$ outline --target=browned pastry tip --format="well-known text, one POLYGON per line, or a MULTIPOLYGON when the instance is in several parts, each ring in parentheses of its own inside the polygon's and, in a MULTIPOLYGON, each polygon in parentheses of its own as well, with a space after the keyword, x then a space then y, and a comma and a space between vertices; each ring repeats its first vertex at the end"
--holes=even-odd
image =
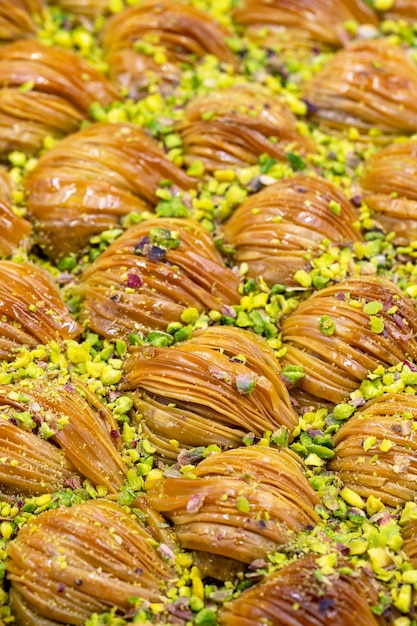
POLYGON ((129 229, 104 252, 83 274, 79 288, 81 294, 84 298, 82 318, 87 320, 88 326, 106 337, 127 337, 130 332, 145 333, 154 330, 165 330, 169 323, 180 321, 185 308, 194 306, 200 312, 207 309, 220 310, 223 305, 233 305, 239 302, 238 286, 239 280, 235 273, 224 265, 210 235, 196 220, 160 218, 146 221, 129 229))
POLYGON ((396 235, 394 242, 400 245, 406 245, 417 238, 417 195, 416 191, 417 169, 417 141, 411 140, 399 143, 395 143, 379 151, 365 162, 364 171, 361 182, 364 194, 364 200, 371 210, 375 212, 375 216, 388 232, 395 231, 396 235))
POLYGON ((349 39, 345 24, 348 20, 353 20, 359 23, 377 25, 378 21, 374 13, 364 0, 313 0, 307 3, 303 0, 242 0, 234 11, 233 16, 237 24, 248 26, 250 32, 253 27, 270 27, 275 35, 277 43, 282 35, 282 28, 288 29, 292 37, 311 40, 315 43, 319 42, 336 47, 346 44, 349 39))
POLYGON ((303 462, 288 449, 276 449, 253 446, 211 455, 199 463, 193 471, 193 477, 165 478, 149 490, 147 495, 151 504, 174 524, 177 537, 183 547, 206 553, 219 555, 244 563, 250 563, 256 559, 265 557, 288 541, 294 531, 299 531, 317 523, 319 519, 314 509, 319 499, 303 474, 303 462))
POLYGON ((283 179, 251 196, 237 208, 223 228, 224 241, 235 250, 235 261, 248 264, 248 275, 254 277, 262 276, 268 285, 281 284, 296 285, 293 276, 295 272, 306 267, 306 253, 313 257, 321 253, 319 247, 325 238, 336 244, 348 244, 361 239, 361 235, 354 225, 358 217, 357 212, 342 192, 331 183, 323 179, 299 174, 287 179, 283 179))
POLYGON ((0 261, 0 355, 2 359, 10 360, 15 358, 17 349, 21 347, 33 347, 41 343, 45 344, 53 340, 61 342, 66 339, 73 339, 81 333, 82 329, 66 308, 61 296, 50 275, 47 271, 30 263, 19 263, 11 261, 0 261))
POLYGON ((10 594, 12 613, 19 624, 62 624, 80 626, 94 613, 104 613, 114 606, 122 614, 127 614, 131 608, 131 597, 140 597, 145 601, 158 602, 160 588, 173 576, 173 572, 150 544, 152 537, 135 516, 114 502, 101 499, 72 506, 47 511, 29 521, 19 532, 16 539, 8 544, 7 577, 11 584, 10 594))
POLYGON ((408 357, 417 358, 417 343, 415 336, 417 329, 417 314, 413 303, 390 281, 373 277, 348 279, 317 292, 300 304, 296 310, 287 317, 282 326, 283 340, 288 349, 282 362, 289 365, 303 365, 305 376, 296 384, 304 391, 314 396, 337 403, 346 399, 370 373, 380 365, 387 367, 403 361, 408 357), (367 311, 366 304, 376 301, 381 308, 375 315, 367 311), (330 330, 326 329, 326 320, 331 326, 330 330))
POLYGON ((194 334, 193 339, 177 344, 171 348, 153 348, 145 346, 135 350, 126 364, 125 388, 133 391, 133 401, 139 415, 143 432, 150 440, 161 455, 168 459, 175 460, 179 452, 194 447, 216 444, 222 448, 239 447, 243 436, 250 432, 261 438, 265 431, 275 431, 281 428, 287 429, 289 437, 298 420, 296 412, 293 408, 286 388, 280 376, 280 370, 272 350, 264 339, 251 332, 231 327, 214 327, 194 334))
POLYGON ((171 180, 176 192, 189 189, 195 186, 195 180, 169 161, 155 140, 149 136, 137 125, 101 123, 92 125, 67 137, 40 158, 36 167, 29 173, 24 182, 29 213, 36 221, 35 231, 37 242, 48 256, 55 260, 71 253, 79 253, 92 235, 118 225, 121 217, 133 211, 139 213, 153 208, 159 201, 156 191, 161 180, 171 180))
MULTIPOLYGON (((3 413, 19 424, 21 414, 25 416, 29 413, 34 427, 39 429, 39 435, 47 438, 62 450, 62 458, 71 463, 79 476, 89 479, 94 485, 103 485, 109 493, 117 493, 123 485, 127 469, 116 446, 119 435, 118 426, 113 416, 100 399, 94 396, 83 383, 75 381, 65 386, 56 384, 36 383, 32 385, 0 385, 0 403, 3 413)), ((19 482, 18 475, 15 480, 19 482)))
MULTIPOLYGON (((351 574, 343 573, 336 568, 334 573, 328 576, 325 581, 319 581, 316 575, 319 568, 314 555, 307 555, 288 565, 275 574, 269 576, 261 583, 244 592, 237 599, 225 604, 219 614, 219 626, 261 626, 265 624, 272 626, 327 626, 331 624, 335 626, 382 626, 387 623, 384 617, 376 616, 369 607, 378 603, 378 592, 364 571, 359 569, 353 570, 351 574)), ((339 568, 346 564, 350 570, 352 564, 340 561, 339 568)))
POLYGON ((209 172, 220 169, 245 166, 257 163, 260 155, 267 154, 280 160, 286 160, 288 151, 314 152, 315 148, 311 141, 300 134, 296 128, 296 120, 286 103, 260 86, 238 85, 223 91, 218 91, 192 99, 185 109, 184 118, 176 128, 182 139, 186 164, 190 165, 196 160, 200 160, 209 172))
POLYGON ((336 53, 318 74, 304 84, 303 94, 309 103, 312 117, 330 132, 356 127, 360 136, 369 138, 368 134, 371 129, 379 131, 379 135, 373 138, 378 141, 386 141, 394 134, 414 134, 417 129, 417 69, 414 63, 404 50, 384 40, 371 40, 352 43, 343 50, 336 53))
POLYGON ((407 394, 387 394, 369 402, 343 425, 334 438, 335 454, 328 467, 337 473, 345 485, 351 488, 365 498, 372 495, 391 506, 403 505, 407 502, 415 499, 417 492, 416 482, 417 468, 416 454, 417 448, 417 431, 413 428, 417 415, 417 399, 407 394))

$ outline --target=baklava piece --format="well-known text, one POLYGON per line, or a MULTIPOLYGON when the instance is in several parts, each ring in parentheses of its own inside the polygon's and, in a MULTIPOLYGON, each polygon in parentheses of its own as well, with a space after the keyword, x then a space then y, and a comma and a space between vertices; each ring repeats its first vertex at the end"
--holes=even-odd
POLYGON ((417 432, 414 427, 417 417, 417 400, 414 396, 406 394, 388 394, 370 401, 343 425, 334 437, 335 454, 328 467, 337 473, 345 485, 351 488, 366 499, 371 495, 380 499, 383 503, 393 506, 402 505, 415 499, 417 492, 416 480, 417 470, 417 432))
POLYGON ((73 339, 81 334, 82 329, 66 308, 58 290, 48 272, 30 263, 18 263, 10 261, 0 261, 0 358, 8 360, 15 358, 17 349, 23 347, 34 347, 41 343, 45 344, 53 340, 60 342, 69 339, 73 339))
POLYGON ((195 181, 167 159, 159 145, 138 126, 133 124, 113 124, 101 123, 92 125, 66 138, 42 156, 34 170, 29 173, 24 182, 27 198, 28 213, 36 220, 35 228, 36 240, 46 255, 55 260, 71 253, 78 253, 92 235, 117 226, 121 217, 131 212, 141 212, 153 209, 159 201, 156 192, 161 180, 169 180, 178 192, 192 187, 195 181))
POLYGON ((47 511, 27 522, 7 548, 8 558, 6 564, 7 577, 11 584, 10 595, 12 614, 18 624, 60 624, 80 626, 94 613, 103 613, 115 607, 119 614, 127 616, 132 608, 132 598, 140 598, 146 603, 159 601, 162 587, 173 577, 173 570, 163 560, 151 545, 156 543, 153 538, 136 517, 114 502, 105 500, 95 500, 72 506, 47 511))
POLYGON ((417 177, 417 141, 410 140, 402 143, 395 143, 381 150, 365 162, 364 173, 361 181, 364 199, 367 205, 375 214, 376 219, 383 225, 387 232, 396 231, 395 243, 405 245, 417 239, 417 193, 416 189, 417 177))
POLYGON ((52 493, 76 485, 81 486, 82 479, 71 462, 66 459, 64 452, 49 442, 18 426, 18 420, 12 415, 2 411, 0 415, 0 454, 2 460, 0 464, 0 500, 10 495, 25 497, 52 493))
POLYGON ((267 31, 268 41, 273 43, 274 38, 278 44, 284 33, 288 33, 293 40, 309 40, 316 45, 318 43, 333 47, 339 47, 346 44, 350 37, 345 24, 352 20, 360 24, 368 24, 377 25, 377 17, 364 0, 314 0, 307 3, 303 0, 243 0, 234 11, 233 16, 236 23, 247 27, 247 33, 250 37, 260 31, 267 31))
POLYGON ((190 166, 197 160, 201 161, 208 172, 220 169, 242 167, 257 163, 260 155, 265 154, 282 161, 287 161, 287 152, 297 150, 303 153, 314 150, 313 144, 296 130, 296 121, 287 104, 260 86, 238 85, 227 90, 214 92, 191 100, 185 109, 184 118, 177 127, 182 140, 186 164, 190 166))
POLYGON ((405 297, 397 287, 389 281, 372 277, 348 279, 317 292, 299 305, 297 309, 284 320, 282 327, 282 336, 287 349, 283 362, 289 366, 302 365, 305 375, 296 383, 301 389, 315 397, 337 403, 346 399, 361 383, 365 378, 379 366, 388 367, 404 361, 408 356, 414 359, 417 355, 417 314, 412 301, 405 297))
POLYGON ((26 40, 17 42, 0 48, 0 154, 4 157, 14 149, 32 154, 43 147, 44 139, 48 136, 60 138, 77 130, 81 122, 88 118, 89 108, 94 101, 107 106, 118 97, 118 92, 100 71, 96 70, 74 52, 50 47, 35 41, 26 40))
POLYGON ((330 132, 356 128, 360 136, 369 138, 369 131, 373 140, 384 141, 396 134, 411 134, 417 132, 417 67, 404 50, 384 40, 354 42, 335 55, 316 76, 304 84, 303 93, 308 102, 312 118, 330 132))
POLYGON ((108 338, 127 338, 130 333, 146 334, 154 330, 165 331, 170 322, 180 322, 185 308, 194 307, 200 313, 205 310, 221 310, 222 306, 238 304, 239 300, 238 288, 239 282, 238 276, 224 265, 210 235, 197 221, 186 218, 161 218, 143 222, 130 228, 93 262, 82 276, 79 291, 84 298, 82 318, 91 329, 108 338))
POLYGON ((30 246, 29 238, 32 228, 31 224, 26 220, 15 213, 12 207, 12 184, 7 172, 4 168, 0 167, 0 257, 8 257, 15 253, 19 247, 26 249, 30 246))
POLYGON ((318 503, 318 497, 306 479, 302 462, 296 454, 287 449, 281 450, 254 446, 211 455, 199 463, 192 471, 193 477, 165 478, 149 490, 147 495, 152 506, 173 523, 178 540, 183 547, 205 553, 219 555, 243 563, 249 564, 258 559, 264 559, 272 552, 280 548, 297 532, 316 525, 319 518, 314 508, 318 503))
POLYGON ((127 376, 124 387, 134 392, 132 398, 140 420, 143 433, 166 460, 175 460, 180 452, 195 447, 216 444, 222 448, 238 447, 247 433, 261 438, 267 430, 274 432, 282 428, 287 429, 289 438, 298 420, 297 415, 291 404, 288 392, 280 376, 280 370, 273 352, 265 340, 251 332, 229 327, 214 327, 196 332, 192 339, 178 344, 172 348, 156 348, 145 346, 135 350, 126 365, 127 376))
POLYGON ((269 285, 280 284, 296 285, 292 275, 307 265, 306 255, 313 257, 320 253, 319 247, 323 240, 327 239, 334 244, 347 245, 353 241, 361 240, 361 235, 354 225, 358 217, 356 211, 341 191, 331 183, 323 179, 298 174, 291 178, 281 180, 250 196, 233 214, 223 228, 224 241, 235 250, 235 260, 239 263, 246 263, 248 267, 248 275, 255 278, 261 276, 269 285))
POLYGON ((37 27, 34 17, 42 15, 44 8, 43 0, 3 0, 0 4, 0 44, 9 43, 18 40, 33 37, 36 33, 37 27))
POLYGON ((236 66, 236 58, 226 44, 226 38, 232 34, 206 14, 192 6, 173 1, 163 0, 145 0, 138 5, 128 8, 109 19, 103 31, 102 42, 106 60, 110 68, 110 75, 128 89, 131 96, 139 96, 155 78, 167 84, 180 82, 183 64, 193 64, 199 59, 209 54, 217 57, 222 62, 236 66))
POLYGON ((219 626, 262 626, 266 623, 270 626, 329 626, 382 626, 387 623, 384 617, 376 615, 370 608, 379 601, 378 591, 364 571, 358 568, 353 569, 350 563, 341 561, 331 575, 320 577, 320 568, 313 555, 306 555, 267 578, 261 583, 244 592, 235 600, 224 605, 219 614, 219 626))
MULTIPOLYGON (((3 416, 19 426, 30 428, 42 438, 48 439, 62 450, 65 461, 75 468, 78 475, 88 479, 95 485, 101 485, 110 493, 117 493, 123 485, 127 469, 116 446, 120 435, 117 424, 111 413, 101 401, 84 384, 75 382, 66 386, 38 382, 33 384, 0 386, 0 405, 3 416)), ((20 463, 14 477, 18 490, 20 469, 20 463)), ((4 424, 3 431, 7 443, 7 429, 4 424)), ((35 444, 35 451, 43 445, 35 444)), ((57 457, 57 452, 53 451, 52 458, 57 457)))

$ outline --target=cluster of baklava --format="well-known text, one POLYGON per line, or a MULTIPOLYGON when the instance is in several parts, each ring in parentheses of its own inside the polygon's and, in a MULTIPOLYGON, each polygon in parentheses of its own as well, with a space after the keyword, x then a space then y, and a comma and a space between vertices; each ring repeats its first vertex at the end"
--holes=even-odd
MULTIPOLYGON (((413 47, 383 33, 382 24, 417 30, 417 4, 411 0, 244 0, 224 3, 227 20, 213 3, 159 0, 114 3, 107 0, 0 0, 0 351, 4 377, 0 379, 0 502, 19 511, 19 524, 4 516, 0 529, 5 566, 3 623, 30 626, 143 623, 298 626, 411 626, 417 618, 417 366, 417 313, 413 290, 405 289, 405 272, 412 273, 417 227, 417 142, 417 67, 413 47), (113 106, 134 105, 156 97, 173 107, 168 127, 182 156, 175 159, 164 134, 134 120, 105 117, 113 106), (330 180, 322 163, 323 145, 351 140, 356 147, 356 168, 330 180), (343 545, 346 519, 380 529, 401 519, 401 536, 380 546, 369 540, 358 552, 359 530, 343 545), (93 372, 105 367, 84 348, 89 339, 111 346, 107 358, 117 362, 121 376, 96 389, 93 372), (231 180, 247 188, 208 228, 195 208, 200 195, 221 208, 231 180), (326 545, 303 550, 297 538, 322 534, 327 519, 336 551, 323 566, 326 545), (96 40, 102 68, 67 41, 72 28, 96 40), (337 504, 329 507, 316 479, 326 480, 351 507, 341 521, 337 504), (200 90, 198 69, 209 58, 226 78, 220 86, 208 79, 200 90), (392 252, 389 263, 371 255, 367 244, 385 239, 392 252), (300 68, 291 78, 283 69, 293 55, 314 68, 306 78, 300 68), (18 375, 19 359, 39 351, 37 372, 18 375), (326 413, 329 429, 305 428, 305 414, 326 413), (292 305, 271 321, 271 296, 291 299, 292 305), (232 588, 234 592, 212 601, 203 581, 232 588), (88 255, 95 237, 118 230, 108 246, 88 255), (362 384, 386 373, 383 389, 363 394, 362 384), (185 561, 192 569, 193 586, 178 599, 178 587, 184 584, 185 561), (61 355, 71 352, 72 376, 58 375, 61 355), (44 32, 55 18, 62 38, 47 43, 44 32), (122 422, 112 409, 120 396, 128 403, 122 422), (195 71, 195 91, 186 91, 183 79, 195 71), (324 268, 323 253, 335 255, 316 281, 314 271, 324 268), (250 74, 256 50, 265 67, 250 74), (341 276, 339 250, 351 259, 341 276), (409 380, 400 387, 402 365, 408 369, 409 380), (153 457, 147 465, 141 458, 144 445, 153 457), (73 307, 61 286, 69 282, 73 307), (47 365, 53 345, 56 370, 47 365), (92 615, 108 614, 102 621, 88 621, 92 615), (308 436, 311 455, 301 453, 308 436), (56 493, 70 496, 65 507, 56 493), (408 270, 398 270, 405 254, 408 270), (13 165, 24 164, 18 177, 13 165)), ((155 128, 165 125, 155 104, 155 128)))

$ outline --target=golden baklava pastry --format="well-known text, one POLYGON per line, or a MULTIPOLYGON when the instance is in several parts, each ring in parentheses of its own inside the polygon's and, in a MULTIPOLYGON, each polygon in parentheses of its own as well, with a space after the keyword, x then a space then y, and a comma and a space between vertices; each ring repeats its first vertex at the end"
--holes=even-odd
POLYGON ((371 40, 352 43, 343 50, 336 53, 318 74, 304 84, 303 93, 309 104, 312 119, 316 121, 330 132, 356 128, 360 136, 367 136, 372 130, 374 140, 387 140, 391 136, 397 134, 411 134, 417 132, 417 67, 404 50, 385 40, 371 40))
POLYGON ((80 626, 94 613, 102 613, 114 606, 122 616, 132 608, 131 599, 138 597, 148 602, 157 602, 160 597, 160 589, 173 575, 173 571, 150 544, 155 544, 153 538, 136 517, 114 502, 98 499, 75 505, 69 508, 60 508, 47 511, 29 521, 19 532, 16 539, 8 544, 7 577, 11 584, 10 596, 12 612, 18 624, 60 624, 80 626))
MULTIPOLYGON (((127 470, 117 446, 120 435, 117 423, 105 404, 80 382, 75 381, 64 386, 40 381, 29 385, 10 385, 0 386, 0 410, 2 415, 18 426, 30 428, 40 437, 51 441, 62 450, 65 458, 76 470, 78 475, 88 479, 95 485, 102 485, 110 493, 117 493, 123 485, 127 470)), ((18 491, 20 469, 15 476, 18 491)))
POLYGON ((13 209, 12 204, 12 195, 13 187, 9 176, 7 172, 4 168, 0 167, 0 257, 8 257, 15 253, 19 247, 25 249, 30 246, 29 237, 33 226, 25 219, 17 215, 13 209))
POLYGON ((248 564, 258 559, 266 558, 268 554, 286 543, 294 533, 317 523, 319 518, 314 508, 318 503, 318 497, 305 478, 303 464, 299 457, 287 449, 276 449, 253 446, 209 455, 192 470, 193 477, 167 477, 149 490, 147 495, 154 508, 174 523, 177 538, 183 547, 205 553, 215 554, 248 564))
POLYGON ((42 15, 44 6, 42 0, 3 0, 0 4, 0 44, 13 42, 11 41, 33 37, 36 33, 37 27, 34 17, 42 15))
POLYGON ((261 276, 271 286, 276 283, 292 285, 296 284, 293 277, 296 271, 308 267, 306 256, 313 257, 320 253, 319 246, 325 238, 335 244, 347 245, 361 239, 361 235, 354 225, 358 217, 356 210, 340 190, 334 184, 324 179, 298 174, 293 177, 281 180, 252 195, 237 208, 223 228, 224 242, 234 249, 235 261, 248 265, 248 275, 255 278, 261 276))
POLYGON ((230 32, 199 9, 178 2, 165 0, 144 0, 136 6, 127 8, 108 20, 102 34, 102 43, 106 59, 110 68, 110 75, 126 87, 132 96, 136 95, 149 85, 156 76, 163 83, 177 83, 181 77, 181 66, 185 63, 192 63, 208 54, 216 56, 221 62, 236 66, 236 57, 226 44, 226 38, 231 36, 230 32))
POLYGON ((319 576, 319 566, 314 555, 310 554, 300 558, 241 594, 237 599, 225 604, 219 613, 219 626, 261 626, 265 624, 272 626, 344 626, 382 626, 387 623, 384 617, 377 615, 371 611, 371 606, 376 605, 379 598, 377 589, 364 570, 351 568, 351 564, 345 561, 340 561, 340 571, 336 568, 333 573, 323 578, 319 576), (345 569, 350 569, 352 573, 347 573, 345 569))
POLYGON ((417 400, 414 396, 406 394, 387 394, 370 401, 343 425, 334 437, 335 455, 330 461, 329 468, 336 472, 346 486, 351 488, 365 498, 371 495, 392 506, 402 505, 415 499, 417 491, 416 481, 417 469, 417 432, 414 427, 417 416, 417 400))
POLYGON ((376 218, 388 232, 394 231, 396 235, 394 241, 399 244, 406 245, 417 238, 417 194, 416 190, 417 172, 417 141, 410 140, 399 143, 395 143, 379 151, 365 162, 363 176, 361 182, 364 200, 369 208, 373 211, 376 218))
POLYGON ((0 166, 0 199, 8 204, 12 204, 12 199, 14 187, 8 171, 5 167, 0 166))
POLYGON ((9 261, 0 261, 0 358, 10 360, 16 356, 16 349, 23 347, 34 347, 41 343, 45 344, 53 340, 61 342, 66 339, 73 339, 81 334, 82 329, 67 309, 56 286, 53 282, 51 275, 45 270, 30 263, 20 263, 9 261))
POLYGON ((177 192, 193 187, 195 182, 168 159, 155 140, 146 134, 138 125, 98 123, 90 126, 65 138, 40 158, 38 164, 26 177, 24 185, 27 196, 27 208, 35 223, 36 241, 47 255, 55 260, 71 253, 78 253, 91 236, 103 230, 117 226, 121 217, 131 212, 141 212, 152 209, 159 201, 156 193, 159 183, 169 179, 177 192))
POLYGON ((0 626, 417 626, 417 194, 417 0, 0 0, 0 626))
POLYGON ((283 427, 290 433, 297 423, 297 415, 291 404, 288 392, 280 376, 280 370, 273 352, 265 340, 249 331, 230 327, 213 327, 203 331, 196 332, 192 339, 177 344, 171 348, 157 348, 146 346, 135 350, 126 364, 127 375, 124 387, 133 391, 133 400, 143 432, 162 456, 169 460, 175 460, 180 452, 195 447, 216 444, 222 448, 238 447, 247 432, 262 438, 265 431, 275 431, 283 427))
POLYGON ((297 384, 301 389, 315 397, 337 403, 343 401, 356 389, 366 377, 380 365, 387 367, 401 362, 408 357, 417 358, 417 343, 415 336, 417 329, 417 314, 412 300, 407 298, 392 282, 374 277, 347 279, 315 293, 299 305, 297 309, 286 318, 282 325, 282 336, 287 349, 283 362, 292 366, 303 365, 304 375, 297 384))
POLYGON ((43 147, 44 139, 48 136, 59 138, 77 130, 81 122, 88 118, 89 108, 94 101, 107 106, 119 96, 118 91, 102 73, 95 69, 73 51, 55 48, 31 40, 16 42, 0 48, 0 155, 6 156, 9 152, 16 150, 32 153, 43 147))
POLYGON ((239 304, 238 288, 239 280, 236 274, 225 266, 208 232, 197 221, 186 218, 161 218, 146 221, 130 228, 90 265, 82 276, 78 291, 84 297, 82 317, 91 329, 106 337, 127 337, 132 332, 141 334, 156 330, 165 331, 170 322, 180 322, 185 309, 192 306, 199 312, 212 309, 220 311, 223 305, 239 304))
POLYGON ((279 42, 283 32, 287 30, 293 39, 309 39, 315 43, 322 43, 336 48, 346 44, 350 37, 345 25, 350 19, 359 23, 377 25, 377 17, 364 0, 314 0, 308 3, 303 0, 242 0, 238 5, 233 14, 234 19, 237 24, 247 26, 249 34, 261 29, 269 29, 269 40, 272 44, 274 38, 279 42))
POLYGON ((77 485, 81 486, 82 479, 70 461, 66 459, 64 452, 46 440, 16 425, 19 421, 9 412, 4 412, 1 406, 0 411, 0 454, 2 460, 0 464, 0 495, 1 501, 11 494, 16 496, 25 497, 36 495, 48 494, 77 485))
POLYGON ((279 160, 287 161, 287 152, 298 150, 305 151, 316 151, 311 141, 300 134, 296 128, 296 119, 286 103, 278 97, 271 94, 260 86, 237 85, 224 91, 217 91, 195 98, 189 102, 185 109, 184 118, 177 127, 182 140, 186 164, 191 165, 197 160, 202 162, 206 170, 210 172, 217 170, 256 164, 263 153, 279 160))

